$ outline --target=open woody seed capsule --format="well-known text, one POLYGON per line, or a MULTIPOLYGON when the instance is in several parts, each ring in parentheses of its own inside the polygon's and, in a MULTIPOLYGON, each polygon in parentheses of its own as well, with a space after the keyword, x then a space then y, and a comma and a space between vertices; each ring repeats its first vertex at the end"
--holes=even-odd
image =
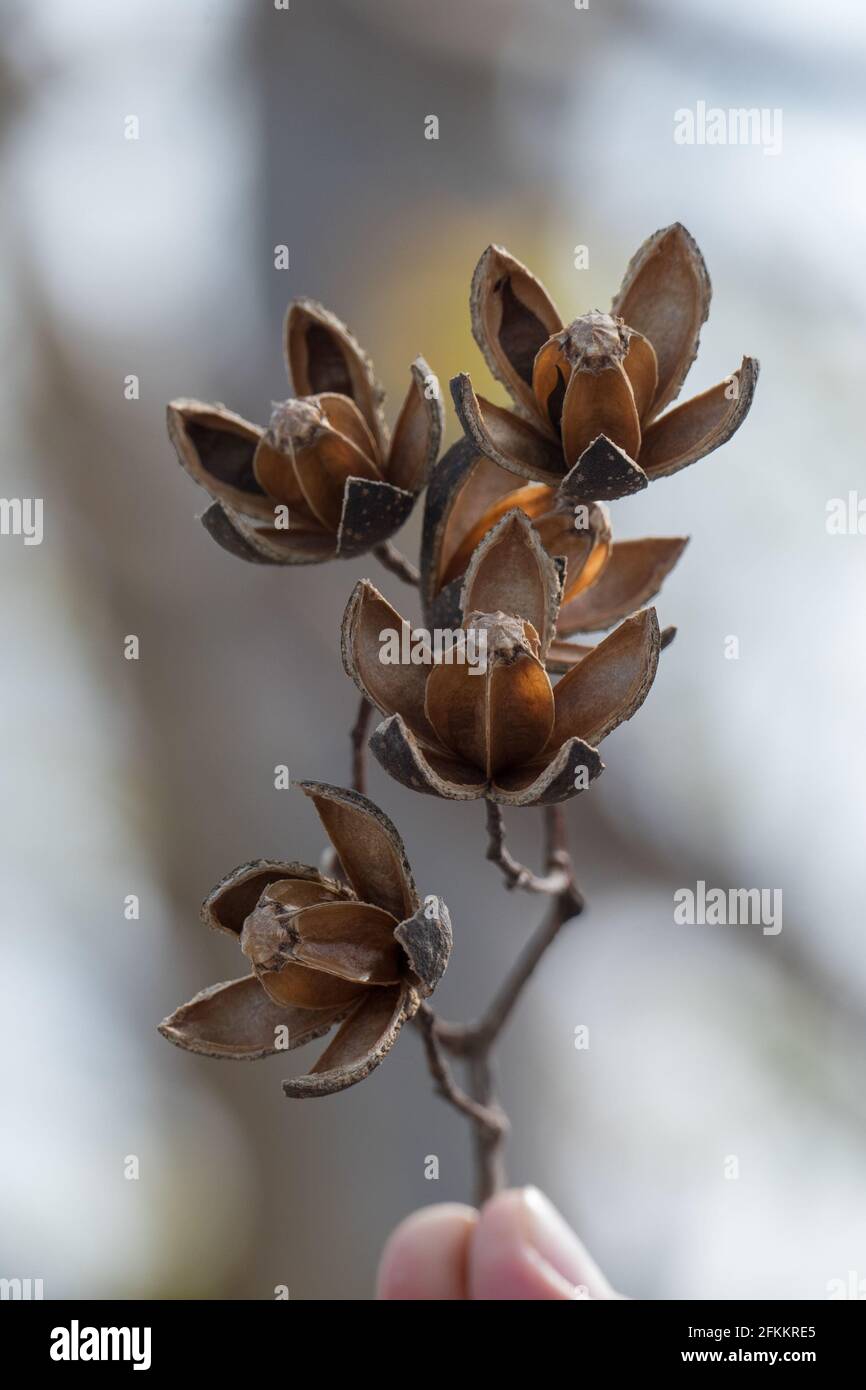
POLYGON ((335 1034, 309 1074, 282 1083, 287 1096, 304 1097, 330 1094, 362 1081, 386 1056, 403 1026, 437 985, 447 964, 452 942, 449 910, 438 896, 419 900, 400 836, 387 816, 361 794, 325 784, 305 782, 298 785, 312 800, 338 856, 346 882, 328 878, 313 867, 298 863, 260 860, 239 867, 224 878, 204 901, 202 919, 234 937, 253 968, 250 975, 203 990, 160 1024, 160 1033, 179 1047, 211 1057, 254 1059, 301 1046, 335 1029, 335 1034))
POLYGON ((563 801, 587 788, 604 767, 595 745, 640 707, 655 677, 661 640, 654 610, 645 610, 622 624, 553 686, 544 665, 556 632, 561 596, 561 571, 547 553, 536 530, 522 511, 514 509, 501 518, 473 552, 459 604, 464 619, 451 648, 434 664, 383 660, 382 633, 403 630, 404 621, 368 580, 355 586, 344 616, 342 646, 344 666, 366 697, 386 716, 371 737, 370 748, 387 772, 406 786, 450 799, 467 800, 482 797, 506 804, 531 805, 563 801), (481 653, 481 660, 465 660, 466 652, 481 653))
POLYGON ((515 410, 508 410, 476 395, 465 373, 452 380, 452 394, 465 434, 477 450, 501 468, 557 489, 569 502, 606 500, 626 496, 699 460, 728 441, 750 409, 759 370, 756 359, 744 357, 739 368, 717 386, 667 413, 661 413, 676 398, 697 351, 700 329, 709 312, 710 281, 697 243, 678 222, 650 236, 632 259, 610 312, 590 311, 565 326, 545 290, 528 269, 501 247, 488 246, 475 269, 470 300, 473 332, 491 370, 510 394, 515 410))
POLYGON ((222 406, 178 398, 168 406, 168 432, 181 463, 214 500, 201 521, 221 547, 247 561, 270 564, 308 564, 357 555, 388 539, 408 518, 440 449, 444 413, 437 381, 421 356, 411 364, 409 387, 391 438, 382 411, 383 395, 369 359, 339 319, 314 301, 300 299, 290 306, 286 321, 286 362, 297 396, 275 405, 265 431, 222 406))

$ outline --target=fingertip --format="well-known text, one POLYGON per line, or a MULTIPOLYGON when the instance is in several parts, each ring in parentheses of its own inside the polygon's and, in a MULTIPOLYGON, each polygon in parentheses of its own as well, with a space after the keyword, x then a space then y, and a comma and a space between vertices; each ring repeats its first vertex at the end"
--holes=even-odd
POLYGON ((534 1187, 500 1192, 483 1207, 471 1239, 469 1253, 469 1297, 474 1300, 572 1301, 578 1299, 608 1299, 616 1296, 580 1241, 548 1199, 534 1187))
POLYGON ((478 1213, 472 1208, 458 1203, 446 1203, 424 1208, 409 1215, 393 1232, 386 1243, 380 1262, 377 1284, 377 1298, 381 1300, 448 1301, 468 1299, 468 1255, 470 1240, 478 1219, 478 1213))

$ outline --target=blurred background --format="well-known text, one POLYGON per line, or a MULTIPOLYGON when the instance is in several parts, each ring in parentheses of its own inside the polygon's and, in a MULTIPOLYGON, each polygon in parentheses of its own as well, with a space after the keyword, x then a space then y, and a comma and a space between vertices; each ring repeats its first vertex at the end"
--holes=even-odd
MULTIPOLYGON (((764 370, 746 427, 722 452, 612 509, 616 535, 689 534, 693 540, 659 600, 660 621, 680 628, 644 709, 605 745, 606 776, 567 813, 588 910, 547 958, 501 1049, 501 1093, 514 1125, 509 1174, 549 1192, 619 1288, 636 1297, 827 1297, 829 1281, 866 1278, 866 954, 864 950, 864 536, 827 534, 827 501, 862 487, 866 201, 866 10, 849 0, 816 9, 806 0, 609 0, 579 12, 569 0, 295 0, 283 11, 268 0, 67 0, 44 6, 2 4, 0 219, 4 496, 44 498, 44 544, 0 538, 3 652, 0 1276, 43 1278, 45 1296, 270 1298, 279 1283, 296 1299, 367 1299, 384 1236, 412 1208, 472 1191, 464 1123, 431 1094, 417 1036, 408 1029, 385 1064, 359 1088, 316 1103, 284 1100, 279 1079, 308 1053, 244 1066, 175 1051, 155 1031, 159 1020, 204 985, 246 973, 233 943, 199 926, 198 902, 225 870, 258 855, 317 860, 324 838, 305 798, 273 788, 275 763, 299 776, 346 782, 356 693, 340 667, 336 629, 354 579, 367 574, 404 613, 418 617, 411 592, 369 559, 296 570, 248 567, 216 548, 197 521, 207 500, 178 466, 164 432, 164 403, 178 394, 222 401, 258 422, 285 393, 280 322, 292 296, 315 296, 346 320, 373 356, 394 414, 418 351, 444 382, 459 369, 492 392, 469 330, 467 295, 473 265, 488 241, 502 242, 545 281, 567 318, 610 302, 629 256, 654 229, 681 219, 699 241, 714 281, 714 303, 685 395, 708 387, 753 353, 764 370), (783 109, 784 150, 675 145, 672 113, 697 103, 783 109), (784 928, 675 926, 673 892, 696 882, 784 890, 784 928), (290 270, 274 270, 274 245, 289 246, 290 270), (140 637, 140 660, 123 659, 126 635, 140 637), (574 246, 589 247, 589 270, 574 269, 574 246), (439 141, 423 138, 427 115, 439 116, 439 141), (123 395, 128 374, 140 378, 139 400, 123 395), (577 1026, 589 1027, 589 1050, 574 1049, 577 1026)), ((419 798, 372 767, 370 791, 401 827, 421 891, 445 895, 457 945, 437 1000, 445 1017, 471 1017, 489 996, 537 918, 534 900, 505 893, 484 855, 483 809, 419 798)), ((537 863, 537 816, 511 813, 511 849, 537 863)), ((397 541, 416 551, 421 509, 397 541)))

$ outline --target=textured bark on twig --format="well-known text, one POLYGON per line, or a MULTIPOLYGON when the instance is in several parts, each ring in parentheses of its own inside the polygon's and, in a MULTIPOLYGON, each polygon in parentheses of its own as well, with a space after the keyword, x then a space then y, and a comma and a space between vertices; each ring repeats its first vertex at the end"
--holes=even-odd
POLYGON ((468 1118, 473 1127, 476 1179, 476 1199, 480 1205, 506 1184, 504 1148, 510 1124, 496 1098, 493 1058, 494 1048, 539 963, 565 923, 582 913, 585 902, 576 884, 566 842, 562 807, 545 807, 546 859, 544 876, 538 876, 513 860, 505 848, 501 809, 488 803, 488 828, 490 839, 487 855, 503 869, 509 888, 518 886, 551 897, 550 907, 480 1019, 473 1023, 457 1024, 440 1020, 426 1004, 417 1020, 423 1034, 428 1063, 439 1094, 468 1118), (444 1053, 450 1053, 466 1063, 470 1095, 463 1091, 455 1081, 444 1053))
POLYGON ((420 571, 393 545, 390 539, 373 546, 373 552, 381 564, 404 582, 413 586, 417 587, 420 580, 420 571))
POLYGON ((366 794, 366 739, 373 711, 373 705, 362 695, 356 719, 351 731, 352 759, 352 785, 354 790, 362 794, 366 794))
POLYGON ((428 1004, 422 1004, 417 1017, 418 1026, 422 1034, 430 1070, 439 1094, 472 1121, 478 1132, 486 1138, 496 1139, 508 1126, 507 1119, 498 1106, 486 1103, 466 1093, 456 1081, 447 1060, 438 1032, 436 1016, 428 1004))
POLYGON ((548 848, 547 863, 547 872, 543 878, 538 876, 514 859, 505 845, 504 819, 501 806, 491 801, 486 801, 488 839, 486 858, 502 869, 508 889, 520 888, 533 892, 548 894, 564 892, 569 885, 569 858, 564 843, 548 848))
MULTIPOLYGON (((473 1134, 475 1161, 475 1200, 479 1207, 498 1191, 506 1186, 506 1173, 504 1147, 509 1125, 506 1117, 504 1125, 496 1131, 476 1125, 473 1134)), ((495 1100, 493 1066, 489 1051, 474 1053, 469 1059, 468 1068, 472 1093, 485 1108, 500 1108, 495 1100)))

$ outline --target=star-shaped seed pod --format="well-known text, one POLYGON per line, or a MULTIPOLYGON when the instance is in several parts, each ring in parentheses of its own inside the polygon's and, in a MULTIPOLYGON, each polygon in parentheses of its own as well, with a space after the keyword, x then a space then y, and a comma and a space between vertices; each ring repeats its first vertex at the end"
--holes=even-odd
POLYGON ((601 632, 639 610, 654 598, 687 545, 687 537, 651 537, 619 542, 613 540, 608 510, 601 502, 572 503, 546 484, 521 482, 481 452, 466 438, 450 448, 433 470, 426 495, 421 553, 421 598, 428 627, 454 627, 462 622, 461 601, 466 568, 477 545, 507 511, 517 508, 530 518, 549 555, 563 565, 563 593, 555 633, 545 657, 548 670, 562 671, 584 657, 592 647, 569 640, 575 634, 601 632))
POLYGON ((410 366, 411 381, 391 438, 382 411, 384 393, 375 378, 371 362, 341 320, 312 300, 298 300, 288 307, 285 329, 285 357, 296 398, 274 405, 268 428, 263 430, 223 406, 178 398, 168 406, 168 432, 182 465, 214 500, 202 517, 203 526, 224 549, 247 561, 270 564, 309 564, 358 555, 385 541, 405 523, 438 455, 445 418, 437 381, 421 356, 410 366))
POLYGON ((502 518, 476 548, 466 574, 461 601, 462 627, 451 633, 415 634, 368 580, 356 585, 344 615, 342 644, 344 667, 368 699, 387 717, 370 738, 370 748, 387 772, 408 787, 450 799, 467 800, 483 797, 502 804, 531 805, 563 801, 585 789, 604 768, 596 745, 641 706, 655 677, 661 640, 654 609, 645 610, 620 625, 553 686, 544 663, 555 632, 561 594, 560 572, 524 512, 515 509, 502 518), (400 634, 407 659, 394 660, 394 634, 400 634))
POLYGON ((262 859, 233 870, 212 891, 202 906, 202 921, 234 937, 253 969, 246 977, 206 988, 164 1020, 158 1029, 168 1040, 189 1051, 216 1058, 255 1059, 302 1046, 336 1028, 336 1033, 308 1075, 282 1082, 286 1095, 299 1098, 331 1094, 362 1081, 385 1057, 403 1027, 434 989, 447 965, 453 937, 447 908, 435 895, 420 902, 399 833, 380 809, 360 793, 316 782, 301 782, 299 787, 311 798, 334 847, 347 882, 326 877, 311 865, 262 859))
POLYGON ((739 368, 715 387, 663 414, 664 408, 674 400, 697 353, 700 329, 708 314, 711 288, 704 261, 694 240, 682 225, 674 224, 651 235, 631 260, 609 314, 593 310, 564 326, 554 304, 530 271, 500 246, 488 246, 475 269, 470 299, 473 333, 494 376, 506 387, 515 405, 514 412, 476 396, 469 377, 461 373, 451 382, 456 408, 468 440, 495 463, 527 479, 557 487, 567 501, 607 500, 629 495, 692 464, 725 443, 739 427, 750 408, 759 369, 756 359, 744 357, 739 368))

